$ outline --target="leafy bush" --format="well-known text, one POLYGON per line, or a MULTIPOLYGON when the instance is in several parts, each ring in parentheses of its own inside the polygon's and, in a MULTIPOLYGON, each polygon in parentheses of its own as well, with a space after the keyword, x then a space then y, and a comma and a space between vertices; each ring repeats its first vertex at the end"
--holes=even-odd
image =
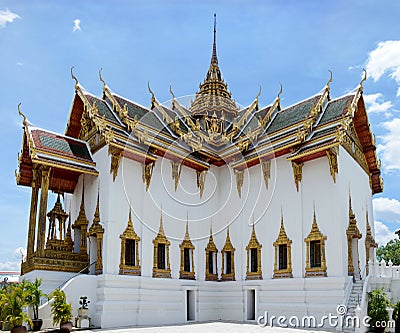
POLYGON ((392 306, 390 302, 387 298, 387 296, 383 290, 377 289, 371 291, 367 293, 368 295, 368 316, 371 317, 370 324, 373 327, 375 327, 377 322, 384 322, 382 321, 389 322, 389 315, 386 307, 392 306))
POLYGON ((13 327, 21 327, 24 322, 29 323, 27 324, 32 325, 32 322, 27 313, 23 312, 24 308, 28 305, 28 299, 29 293, 27 289, 27 282, 23 280, 23 281, 17 284, 10 285, 2 291, 0 301, 0 305, 1 311, 5 321, 9 323, 13 327))
POLYGON ((49 296, 50 299, 53 299, 53 302, 51 304, 51 313, 53 316, 53 325, 65 323, 71 320, 73 316, 72 313, 72 305, 66 301, 66 297, 65 292, 59 289, 55 289, 49 296))

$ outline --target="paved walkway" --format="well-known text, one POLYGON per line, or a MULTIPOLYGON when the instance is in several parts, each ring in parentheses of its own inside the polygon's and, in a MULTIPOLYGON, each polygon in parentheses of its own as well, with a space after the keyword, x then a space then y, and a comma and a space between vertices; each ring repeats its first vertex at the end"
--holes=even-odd
POLYGON ((260 327, 256 325, 248 324, 231 323, 221 322, 215 322, 211 323, 207 323, 183 325, 174 326, 158 327, 129 328, 111 329, 87 330, 83 332, 88 332, 119 333, 159 333, 157 332, 164 333, 168 332, 179 333, 214 333, 212 332, 221 333, 282 333, 286 332, 295 333, 305 332, 309 333, 314 332, 326 332, 328 331, 314 330, 304 330, 288 328, 268 327, 260 327))

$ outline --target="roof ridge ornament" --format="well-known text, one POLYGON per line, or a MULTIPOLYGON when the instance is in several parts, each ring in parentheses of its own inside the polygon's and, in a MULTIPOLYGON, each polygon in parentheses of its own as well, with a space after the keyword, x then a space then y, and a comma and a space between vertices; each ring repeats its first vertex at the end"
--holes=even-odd
POLYGON ((107 85, 103 78, 101 73, 103 68, 100 68, 98 74, 99 74, 99 78, 100 80, 103 84, 103 91, 106 89, 107 85))
POLYGON ((363 74, 360 82, 356 89, 355 95, 351 104, 349 108, 348 109, 348 114, 350 114, 353 118, 357 108, 357 104, 363 92, 363 82, 365 82, 367 78, 367 72, 364 67, 363 70, 363 74))
POLYGON ((75 90, 77 90, 79 85, 79 81, 78 80, 74 74, 73 71, 75 67, 76 66, 72 66, 70 70, 71 76, 74 81, 75 79, 76 84, 75 82, 75 90))
POLYGON ((328 70, 330 73, 330 77, 326 84, 326 88, 330 88, 329 84, 332 82, 333 76, 332 71, 328 69, 328 70))
POLYGON ((21 108, 21 102, 19 102, 17 108, 18 108, 18 112, 19 114, 23 119, 23 125, 26 126, 27 126, 27 118, 22 112, 20 106, 21 108))
POLYGON ((151 102, 150 109, 153 109, 156 103, 157 103, 154 92, 152 90, 150 86, 150 81, 148 81, 148 90, 151 95, 151 102))

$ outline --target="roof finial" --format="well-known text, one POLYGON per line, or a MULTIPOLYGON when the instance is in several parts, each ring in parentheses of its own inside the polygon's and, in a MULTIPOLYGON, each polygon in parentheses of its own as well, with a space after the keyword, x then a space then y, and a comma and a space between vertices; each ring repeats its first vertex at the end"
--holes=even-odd
POLYGON ((150 108, 153 108, 154 106, 155 100, 156 102, 155 96, 153 92, 150 87, 150 81, 148 81, 148 90, 152 97, 151 98, 151 103, 152 103, 150 108))
POLYGON ((282 83, 280 83, 280 90, 277 96, 277 98, 281 99, 280 98, 280 94, 281 95, 283 90, 282 89, 282 83))
POLYGON ((18 112, 21 117, 23 117, 23 124, 25 127, 27 123, 27 119, 26 117, 21 111, 20 107, 21 105, 21 101, 18 105, 18 112))
POLYGON ((103 91, 107 85, 106 84, 106 83, 102 77, 101 72, 102 72, 102 68, 100 68, 99 73, 99 78, 100 80, 103 84, 103 91))
POLYGON ((217 65, 218 65, 218 62, 216 48, 216 15, 214 12, 214 26, 213 37, 214 35, 213 44, 213 50, 211 63, 217 65))
POLYGON ((73 70, 75 66, 72 66, 70 70, 72 79, 74 79, 76 83, 75 85, 75 89, 77 89, 79 84, 78 80, 75 75, 74 76, 73 70))
POLYGON ((330 77, 326 84, 327 87, 329 87, 329 85, 332 81, 333 75, 331 70, 328 70, 330 74, 330 77))

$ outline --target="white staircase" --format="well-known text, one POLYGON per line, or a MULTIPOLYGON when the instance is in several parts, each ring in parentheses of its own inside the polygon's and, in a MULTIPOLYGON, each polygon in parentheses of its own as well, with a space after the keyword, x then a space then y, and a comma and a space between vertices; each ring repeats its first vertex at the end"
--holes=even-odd
MULTIPOLYGON (((347 312, 345 318, 348 316, 352 317, 356 316, 355 310, 357 306, 361 303, 363 289, 364 281, 359 279, 360 278, 356 278, 353 284, 349 299, 347 305, 347 312)), ((355 332, 355 327, 344 327, 347 325, 344 325, 343 329, 342 327, 342 332, 355 332)), ((344 320, 344 323, 346 323, 346 320, 344 320)))

